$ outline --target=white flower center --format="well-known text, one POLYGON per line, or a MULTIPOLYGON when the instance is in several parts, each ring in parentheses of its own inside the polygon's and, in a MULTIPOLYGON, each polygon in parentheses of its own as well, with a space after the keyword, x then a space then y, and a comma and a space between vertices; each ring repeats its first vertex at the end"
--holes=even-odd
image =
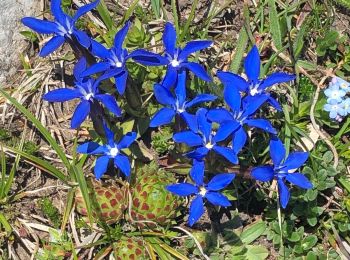
POLYGON ((94 98, 94 94, 93 93, 89 93, 87 94, 83 97, 87 100, 90 100, 93 96, 94 98))
POLYGON ((207 191, 205 188, 206 187, 200 187, 200 189, 199 194, 204 197, 206 195, 207 191))
POLYGON ((259 93, 259 91, 257 87, 255 87, 251 89, 250 92, 251 96, 254 96, 259 93))
POLYGON ((180 64, 181 63, 177 60, 175 59, 171 61, 171 65, 174 67, 178 67, 180 64))
POLYGON ((208 142, 205 146, 206 148, 210 150, 211 148, 212 150, 213 146, 215 145, 210 142, 208 142))
POLYGON ((337 98, 339 95, 339 93, 337 92, 333 92, 332 95, 333 98, 337 98))
POLYGON ((333 110, 337 110, 338 109, 338 105, 333 105, 332 108, 333 110))
POLYGON ((347 89, 348 87, 349 86, 345 83, 341 83, 340 86, 342 89, 347 89))
POLYGON ((121 68, 123 64, 119 61, 117 61, 116 63, 115 61, 115 65, 117 68, 121 68))
POLYGON ((117 147, 112 147, 114 148, 110 148, 109 153, 109 155, 112 157, 116 157, 114 156, 118 155, 119 151, 117 147))

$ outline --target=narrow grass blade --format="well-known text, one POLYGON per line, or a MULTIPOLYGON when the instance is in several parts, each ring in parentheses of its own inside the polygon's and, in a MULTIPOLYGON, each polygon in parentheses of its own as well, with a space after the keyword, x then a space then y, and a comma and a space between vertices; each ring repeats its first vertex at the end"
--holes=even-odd
POLYGON ((151 5, 155 16, 158 20, 160 17, 160 7, 161 5, 160 0, 151 0, 151 5))
POLYGON ((278 14, 277 12, 275 0, 268 0, 269 8, 270 28, 270 32, 275 45, 278 50, 282 49, 282 38, 281 31, 278 14))
POLYGON ((6 146, 2 144, 0 145, 2 145, 5 152, 8 151, 15 154, 19 155, 25 158, 27 162, 42 170, 59 179, 66 184, 67 184, 66 175, 65 175, 59 170, 55 167, 46 161, 24 152, 15 148, 6 146))
POLYGON ((25 115, 28 120, 36 127, 55 151, 62 161, 65 166, 66 166, 68 170, 70 166, 70 164, 65 154, 65 153, 60 147, 51 135, 49 131, 43 126, 39 120, 35 118, 35 116, 16 100, 7 93, 4 89, 0 88, 0 94, 3 96, 14 106, 21 112, 25 115))
POLYGON ((120 26, 123 25, 124 25, 125 22, 130 18, 134 11, 136 7, 139 2, 139 0, 134 0, 131 4, 127 11, 126 11, 124 15, 121 23, 120 26))
POLYGON ((239 33, 239 37, 237 43, 234 55, 230 65, 230 71, 235 72, 233 73, 238 73, 238 71, 240 67, 242 59, 248 43, 248 35, 246 31, 245 27, 242 27, 239 33))
POLYGON ((1 171, 0 188, 0 200, 4 199, 6 197, 5 194, 5 187, 7 182, 6 173, 7 169, 6 164, 6 158, 2 148, 1 146, 0 158, 1 166, 1 171))
POLYGON ((5 230, 8 233, 6 234, 10 234, 12 232, 12 228, 11 226, 4 215, 5 214, 0 213, 0 227, 2 226, 5 230))
POLYGON ((113 20, 110 13, 109 12, 105 3, 104 0, 100 0, 100 4, 98 5, 96 9, 101 17, 108 30, 112 30, 113 26, 114 25, 113 20))
POLYGON ((192 6, 190 14, 187 20, 186 21, 184 28, 180 35, 179 40, 180 44, 184 38, 185 39, 188 33, 188 32, 190 25, 193 21, 195 14, 196 8, 198 4, 198 0, 194 0, 192 4, 192 6))
POLYGON ((73 188, 69 190, 67 196, 67 200, 65 210, 62 219, 61 230, 63 233, 66 227, 67 222, 68 224, 69 217, 71 213, 73 207, 74 201, 75 192, 75 188, 73 188))

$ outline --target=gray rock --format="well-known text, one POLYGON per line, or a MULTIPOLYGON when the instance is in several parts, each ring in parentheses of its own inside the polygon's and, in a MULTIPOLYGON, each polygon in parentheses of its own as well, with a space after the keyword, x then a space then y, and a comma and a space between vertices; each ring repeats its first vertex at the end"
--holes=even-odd
POLYGON ((25 29, 19 20, 25 16, 34 16, 40 14, 42 2, 42 0, 1 0, 0 9, 0 79, 0 84, 5 83, 7 78, 13 76, 17 71, 20 64, 19 54, 23 51, 27 43, 24 41, 24 37, 19 32, 25 29))

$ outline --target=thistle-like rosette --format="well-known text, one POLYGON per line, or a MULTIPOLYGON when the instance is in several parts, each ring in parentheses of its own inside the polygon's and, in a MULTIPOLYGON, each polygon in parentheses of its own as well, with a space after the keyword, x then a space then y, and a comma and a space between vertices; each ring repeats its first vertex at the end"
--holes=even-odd
POLYGON ((275 165, 268 165, 264 166, 256 167, 252 170, 252 176, 256 179, 260 181, 266 182, 275 179, 277 180, 279 194, 281 206, 285 209, 290 199, 290 193, 288 188, 285 183, 287 181, 301 188, 306 189, 311 189, 313 186, 311 182, 300 172, 295 172, 298 168, 302 166, 308 158, 308 152, 294 152, 289 154, 287 158, 285 158, 286 154, 285 148, 281 141, 277 138, 273 138, 270 142, 270 155, 274 164, 275 165))

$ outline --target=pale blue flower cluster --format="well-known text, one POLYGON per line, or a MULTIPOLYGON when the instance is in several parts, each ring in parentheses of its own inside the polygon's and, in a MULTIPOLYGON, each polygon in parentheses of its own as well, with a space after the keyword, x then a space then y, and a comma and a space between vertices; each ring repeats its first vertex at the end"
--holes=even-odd
POLYGON ((330 83, 328 88, 324 92, 327 98, 327 102, 324 106, 323 109, 329 113, 329 117, 339 122, 341 122, 345 116, 350 115, 350 97, 346 95, 350 93, 350 83, 341 78, 337 77, 333 77, 332 81, 330 83))

